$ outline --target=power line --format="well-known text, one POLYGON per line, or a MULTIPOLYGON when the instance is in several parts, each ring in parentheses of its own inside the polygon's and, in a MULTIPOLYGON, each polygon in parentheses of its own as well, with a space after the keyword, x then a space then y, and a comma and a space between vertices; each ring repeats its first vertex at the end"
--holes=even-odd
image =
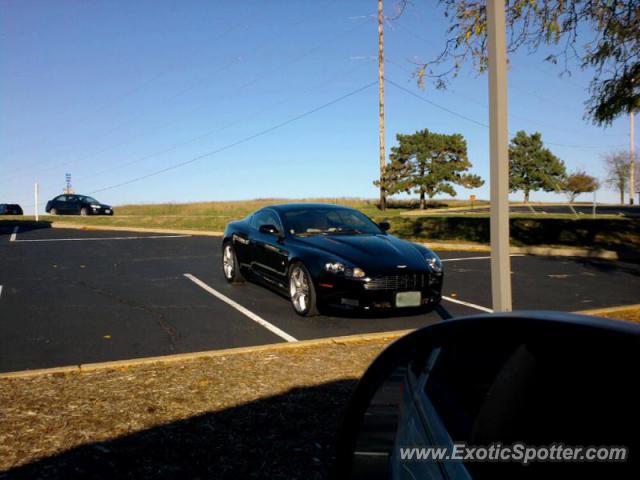
MULTIPOLYGON (((84 123, 86 119, 110 108, 142 90, 146 86, 152 83, 163 76, 181 66, 177 63, 173 63, 166 66, 163 69, 148 77, 133 87, 118 95, 114 98, 96 109, 92 113, 77 121, 72 122, 71 126, 79 125, 84 123)), ((234 30, 234 26, 230 26, 222 32, 214 37, 212 41, 218 40, 234 30)), ((57 129, 54 135, 70 128, 67 124, 57 129)), ((201 45, 196 51, 198 55, 207 48, 207 45, 201 45)), ((34 143, 39 144, 50 135, 45 135, 34 143)), ((34 144, 33 138, 25 143, 32 145, 34 144)), ((15 152, 16 148, 6 152, 9 154, 15 152)))
MULTIPOLYGON (((104 170, 77 178, 78 181, 104 174, 125 167, 156 157, 190 144, 236 125, 246 122, 246 116, 238 119, 221 126, 216 127, 194 137, 151 154, 146 155, 139 158, 116 165, 104 170)), ((362 64, 357 67, 349 70, 341 75, 334 76, 319 83, 308 89, 306 89, 302 92, 315 92, 319 88, 324 86, 340 78, 344 78, 362 67, 362 64)), ((253 112, 249 115, 255 116, 284 104, 291 100, 290 95, 288 97, 253 112)))
POLYGON ((459 118, 463 119, 467 121, 486 128, 489 128, 489 125, 476 120, 454 111, 425 98, 400 85, 387 77, 385 81, 408 94, 434 107, 444 111, 459 118))
MULTIPOLYGON (((410 95, 436 108, 437 108, 457 117, 485 128, 489 128, 488 124, 476 120, 454 111, 427 99, 420 95, 400 85, 387 77, 385 80, 392 85, 410 95)), ((624 145, 606 145, 598 146, 576 145, 572 145, 545 141, 546 144, 553 146, 571 148, 599 149, 612 148, 618 148, 624 145)))
MULTIPOLYGON (((516 86, 510 83, 509 89, 517 90, 528 96, 533 97, 553 105, 559 108, 578 113, 578 109, 564 105, 552 99, 516 86)), ((433 42, 420 35, 402 23, 397 21, 394 23, 407 32, 418 39, 431 46, 434 46, 433 42)), ((557 76, 540 68, 531 66, 525 66, 525 67, 555 78, 560 81, 564 81, 569 84, 583 88, 585 88, 563 77, 557 76)), ((514 118, 520 118, 527 121, 558 130, 563 130, 569 133, 579 133, 573 130, 566 129, 516 115, 510 115, 514 118)), ((601 135, 612 136, 626 136, 626 134, 606 133, 601 133, 601 135)), ((402 70, 408 71, 396 63, 390 62, 402 70)), ((458 93, 456 94, 462 97, 474 101, 468 97, 458 93)), ((412 71, 408 73, 415 75, 412 71)), ((483 106, 488 107, 485 103, 483 106)), ((452 92, 456 91, 448 89, 452 92)))
POLYGON ((127 185, 176 169, 195 162, 207 157, 212 156, 235 147, 272 132, 340 102, 361 92, 377 84, 376 80, 333 100, 291 118, 287 120, 217 149, 205 153, 190 159, 132 179, 92 191, 90 194, 94 194, 100 192, 127 185))
MULTIPOLYGON (((184 88, 165 98, 161 103, 164 104, 173 100, 207 82, 212 76, 216 76, 243 61, 243 56, 237 56, 230 61, 226 62, 224 66, 192 83, 184 88)), ((278 68, 288 64, 297 62, 313 51, 318 50, 328 42, 334 40, 359 28, 368 22, 368 20, 360 23, 344 31, 338 33, 326 40, 305 51, 301 56, 295 58, 291 61, 279 66, 278 68)), ((118 124, 100 135, 101 136, 106 136, 118 130, 144 115, 140 112, 118 124)), ((307 15, 290 24, 290 27, 299 26, 311 20, 317 19, 317 14, 307 15)), ((251 81, 240 86, 241 89, 251 85, 267 75, 263 73, 257 76, 251 81)), ((257 52, 269 49, 270 42, 263 42, 258 49, 251 52, 253 55, 257 52)), ((269 38, 271 41, 275 38, 282 37, 287 34, 287 30, 280 29, 276 35, 269 38)), ((21 171, 26 171, 34 167, 50 161, 51 160, 43 160, 30 165, 21 171)), ((74 163, 87 158, 82 158, 65 164, 74 163)), ((329 0, 328 4, 335 3, 337 0, 329 0)), ((269 70, 271 73, 274 69, 269 70)))

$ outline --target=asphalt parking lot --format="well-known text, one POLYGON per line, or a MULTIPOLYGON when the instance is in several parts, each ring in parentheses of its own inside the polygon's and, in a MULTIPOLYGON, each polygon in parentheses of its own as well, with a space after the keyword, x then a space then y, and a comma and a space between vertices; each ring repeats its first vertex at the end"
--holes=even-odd
MULTIPOLYGON (((445 262, 444 300, 440 309, 424 315, 374 317, 324 316, 303 319, 294 313, 287 299, 256 284, 227 285, 220 270, 220 239, 213 237, 42 228, 17 230, 0 225, 0 372, 152 356, 419 327, 447 318, 487 311, 491 304, 488 255, 479 253, 443 252, 441 256, 445 262)), ((610 261, 560 257, 512 256, 514 308, 519 309, 542 309, 570 311, 638 303, 640 287, 640 265, 610 261)))

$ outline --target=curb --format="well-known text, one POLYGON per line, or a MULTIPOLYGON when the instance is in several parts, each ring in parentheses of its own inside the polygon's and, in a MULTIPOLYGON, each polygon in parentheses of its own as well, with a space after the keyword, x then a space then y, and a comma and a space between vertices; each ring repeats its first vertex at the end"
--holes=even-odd
POLYGON ((57 228, 87 230, 120 231, 125 231, 145 233, 156 233, 179 234, 202 236, 208 236, 221 237, 224 232, 213 231, 209 231, 174 229, 151 228, 137 227, 106 226, 100 225, 93 225, 69 223, 58 222, 54 222, 50 224, 52 228, 57 228))
MULTIPOLYGON (((565 256, 574 257, 595 258, 611 260, 620 260, 619 254, 615 251, 600 249, 593 250, 585 248, 553 247, 532 246, 524 247, 510 246, 510 253, 515 254, 523 254, 541 256, 565 256)), ((434 250, 447 251, 491 252, 490 246, 479 244, 463 244, 449 243, 427 242, 418 242, 434 250)))
POLYGON ((588 315, 594 315, 594 316, 598 315, 614 313, 618 313, 625 312, 631 310, 640 310, 640 304, 633 304, 631 305, 624 305, 613 307, 603 308, 597 309, 583 310, 575 313, 578 313, 588 315))
POLYGON ((346 345, 370 342, 380 340, 394 340, 412 331, 412 329, 391 331, 377 333, 361 334, 300 341, 296 342, 286 342, 273 344, 196 352, 123 360, 65 366, 42 369, 25 370, 12 372, 0 373, 0 379, 25 378, 47 375, 91 372, 112 369, 126 368, 157 363, 172 363, 181 361, 258 352, 291 350, 326 345, 346 345))
MULTIPOLYGON (((611 260, 621 260, 620 255, 616 251, 600 249, 592 250, 586 248, 556 247, 535 246, 521 247, 511 246, 509 252, 513 254, 523 254, 541 256, 562 256, 592 258, 611 260)), ((153 233, 218 237, 223 236, 223 232, 180 229, 170 229, 135 227, 109 226, 65 223, 61 222, 54 222, 49 225, 54 228, 86 230, 119 231, 146 233, 153 233)), ((426 246, 435 250, 444 251, 475 252, 491 252, 490 245, 462 243, 428 242, 415 242, 426 246)))
POLYGON ((619 256, 617 252, 609 250, 599 249, 593 250, 585 248, 548 247, 543 247, 532 246, 528 247, 510 247, 510 253, 516 253, 543 256, 566 256, 592 258, 596 258, 612 260, 618 260, 619 256))

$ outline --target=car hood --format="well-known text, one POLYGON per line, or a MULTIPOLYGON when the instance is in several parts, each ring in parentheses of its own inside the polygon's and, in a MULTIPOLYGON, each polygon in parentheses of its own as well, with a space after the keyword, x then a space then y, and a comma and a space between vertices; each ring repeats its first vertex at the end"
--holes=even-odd
POLYGON ((375 235, 319 235, 297 238, 301 243, 336 256, 354 265, 362 268, 368 273, 372 274, 383 270, 387 271, 390 269, 394 271, 400 268, 410 270, 424 270, 427 266, 424 259, 424 254, 413 244, 389 235, 375 235))

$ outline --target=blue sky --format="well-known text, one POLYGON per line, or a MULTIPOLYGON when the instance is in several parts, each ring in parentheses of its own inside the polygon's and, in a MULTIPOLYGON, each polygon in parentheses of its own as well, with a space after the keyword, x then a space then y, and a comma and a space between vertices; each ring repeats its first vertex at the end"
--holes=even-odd
MULTIPOLYGON (((328 0, 306 1, 71 1, 47 2, 24 0, 0 2, 0 202, 19 202, 32 212, 34 181, 40 182, 43 201, 61 192, 66 171, 71 173, 76 192, 94 194, 103 203, 177 202, 278 197, 376 197, 372 182, 378 174, 377 85, 373 85, 332 105, 238 145, 224 148, 367 86, 377 80, 375 2, 328 0), (220 149, 218 153, 138 181, 127 182, 220 149)), ((594 127, 582 118, 590 74, 574 68, 572 77, 559 78, 559 69, 543 62, 546 51, 531 56, 521 53, 510 59, 510 130, 540 131, 548 145, 572 170, 580 168, 602 178, 601 155, 611 149, 628 149, 628 118, 617 120, 609 129, 594 127)), ((418 89, 411 75, 416 60, 428 60, 439 51, 447 24, 435 1, 415 0, 400 19, 386 26, 386 77, 441 106, 482 123, 488 123, 487 78, 468 69, 444 91, 418 89)), ((387 148, 395 143, 395 135, 425 128, 444 133, 461 132, 467 139, 474 172, 488 180, 488 130, 417 99, 388 83, 386 87, 387 148)), ((458 189, 458 198, 488 197, 488 184, 477 190, 458 189)), ((617 193, 601 188, 597 200, 616 202, 617 193)), ((539 192, 531 194, 534 201, 565 199, 539 192)), ((387 15, 393 15, 393 1, 387 1, 387 15)))

